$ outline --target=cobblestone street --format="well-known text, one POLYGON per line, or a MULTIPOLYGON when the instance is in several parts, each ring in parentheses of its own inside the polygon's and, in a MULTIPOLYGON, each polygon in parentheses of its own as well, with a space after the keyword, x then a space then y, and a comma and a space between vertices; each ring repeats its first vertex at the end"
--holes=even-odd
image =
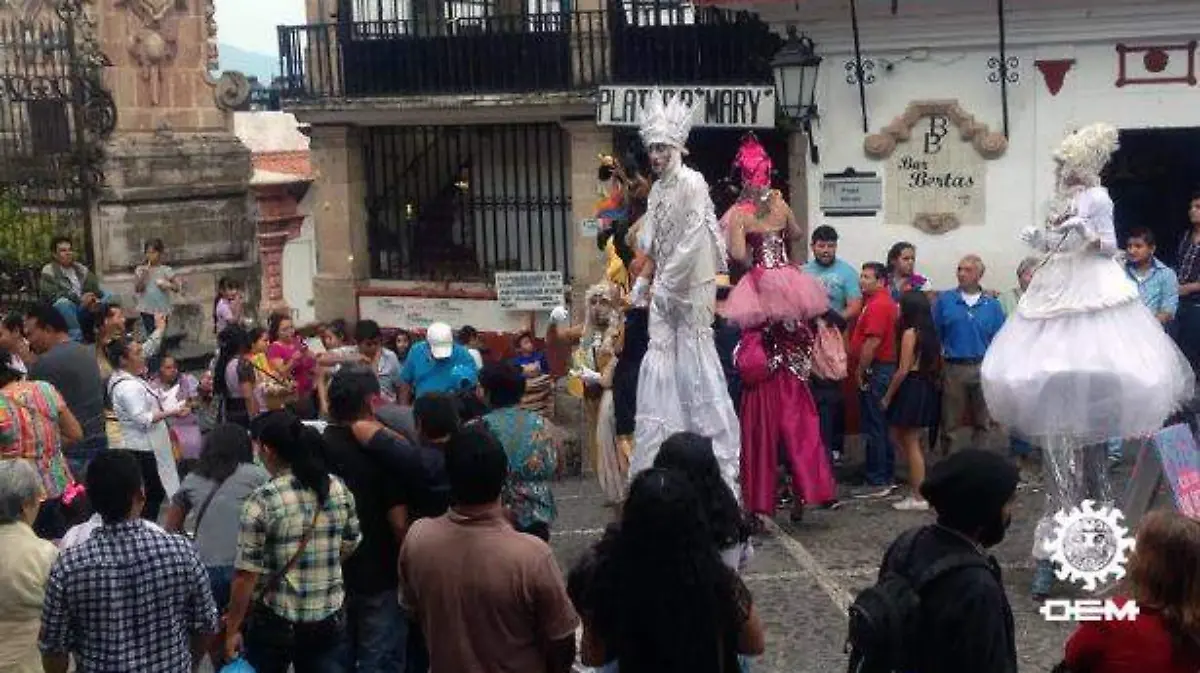
MULTIPOLYGON (((897 512, 890 507, 891 500, 871 501, 855 500, 847 496, 840 510, 808 512, 803 523, 793 525, 783 511, 765 536, 756 540, 756 553, 744 578, 752 592, 767 633, 767 653, 755 663, 755 673, 840 673, 846 670, 844 647, 846 627, 845 610, 855 593, 874 582, 880 561, 889 543, 903 530, 934 520, 932 513, 897 512)), ((1073 629, 1070 624, 1045 622, 1029 593, 1033 567, 1030 552, 1034 528, 1043 506, 1043 494, 1037 486, 1021 486, 1013 521, 1005 541, 992 551, 1001 564, 1016 623, 1021 672, 1048 673, 1062 658, 1064 642, 1073 629)), ((560 515, 551 542, 564 571, 596 540, 613 514, 593 478, 566 480, 557 487, 560 515)), ((1116 484, 1122 488, 1127 478, 1127 469, 1117 473, 1116 484)))

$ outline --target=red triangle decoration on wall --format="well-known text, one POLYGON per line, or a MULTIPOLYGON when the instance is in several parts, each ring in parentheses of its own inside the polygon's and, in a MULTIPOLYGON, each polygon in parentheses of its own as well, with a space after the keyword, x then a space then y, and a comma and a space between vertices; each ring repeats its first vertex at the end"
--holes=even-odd
POLYGON ((1076 61, 1073 59, 1061 59, 1057 60, 1039 60, 1035 61, 1035 65, 1042 74, 1049 92, 1053 95, 1057 95, 1061 89, 1064 83, 1066 73, 1072 68, 1076 61))

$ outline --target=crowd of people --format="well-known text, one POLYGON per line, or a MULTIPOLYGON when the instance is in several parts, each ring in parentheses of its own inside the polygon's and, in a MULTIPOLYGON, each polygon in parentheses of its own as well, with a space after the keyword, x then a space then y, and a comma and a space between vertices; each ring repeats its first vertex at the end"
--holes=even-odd
MULTIPOLYGON (((135 273, 134 322, 60 238, 43 275, 44 301, 0 324, 0 608, 0 669, 19 671, 176 671, 241 661, 258 671, 569 671, 576 662, 610 671, 745 671, 766 644, 754 597, 739 576, 753 557, 753 539, 790 497, 790 517, 839 505, 835 469, 845 460, 846 406, 857 405, 865 462, 856 498, 893 499, 897 511, 935 511, 936 523, 907 530, 886 551, 877 584, 857 598, 850 623, 851 663, 914 671, 1017 671, 1016 634, 999 567, 987 551, 1005 538, 1019 481, 1034 478, 1039 436, 1011 426, 1010 455, 978 448, 995 424, 987 361, 1015 315, 1020 325, 1047 257, 1022 261, 1013 289, 985 288, 985 260, 966 254, 956 267, 956 288, 939 292, 916 268, 916 246, 898 242, 881 261, 853 265, 838 257, 838 232, 825 224, 804 235, 781 193, 771 188, 771 161, 754 138, 744 140, 735 162, 742 196, 718 221, 702 176, 680 163, 690 124, 686 109, 659 101, 642 126, 650 165, 604 157, 600 177, 609 190, 601 204, 605 278, 588 291, 581 325, 563 308, 551 313, 546 345, 571 347, 568 390, 584 400, 586 459, 616 511, 615 520, 564 576, 549 546, 557 516, 553 483, 563 472, 565 434, 530 396, 553 372, 533 333, 517 335, 511 359, 488 352, 475 328, 434 323, 421 335, 385 331, 371 320, 298 329, 287 312, 250 322, 237 282, 223 278, 212 312, 218 351, 203 372, 186 373, 165 347, 173 294, 183 286, 155 240, 135 273), (907 489, 897 494, 896 454, 908 464, 907 489), (904 651, 886 650, 897 628, 907 635, 904 651)), ((1179 514, 1156 512, 1143 519, 1124 594, 1143 610, 1136 621, 1085 625, 1067 642, 1063 671, 1193 671, 1200 665, 1199 524, 1179 514)), ((1198 345, 1187 312, 1199 295, 1200 201, 1197 197, 1175 272, 1157 260, 1153 234, 1136 229, 1125 240, 1125 274, 1159 329, 1174 335, 1194 365, 1198 345)), ((1048 597, 1053 566, 1042 562, 1035 577, 1034 596, 1048 597)), ((1122 434, 1100 434, 1106 455, 1119 460, 1122 434)))

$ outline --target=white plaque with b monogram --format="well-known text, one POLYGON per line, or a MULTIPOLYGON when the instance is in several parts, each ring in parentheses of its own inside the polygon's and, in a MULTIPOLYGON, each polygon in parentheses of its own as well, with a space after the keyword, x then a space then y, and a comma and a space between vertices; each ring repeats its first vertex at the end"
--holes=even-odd
POLYGON ((911 225, 929 234, 945 233, 961 226, 984 225, 987 166, 988 159, 1003 153, 1006 143, 1002 135, 991 133, 952 102, 913 103, 905 114, 881 133, 868 137, 865 147, 869 155, 885 161, 885 220, 886 224, 911 225))

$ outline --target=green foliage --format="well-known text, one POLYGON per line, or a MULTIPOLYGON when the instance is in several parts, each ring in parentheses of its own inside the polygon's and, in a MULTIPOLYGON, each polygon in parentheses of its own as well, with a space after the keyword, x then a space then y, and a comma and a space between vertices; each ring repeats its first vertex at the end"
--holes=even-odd
MULTIPOLYGON (((0 262, 9 267, 28 268, 39 267, 50 258, 50 246, 53 239, 60 231, 60 219, 55 212, 35 212, 24 208, 20 197, 11 190, 0 191, 0 262)), ((76 250, 81 247, 80 242, 75 240, 76 250)))

